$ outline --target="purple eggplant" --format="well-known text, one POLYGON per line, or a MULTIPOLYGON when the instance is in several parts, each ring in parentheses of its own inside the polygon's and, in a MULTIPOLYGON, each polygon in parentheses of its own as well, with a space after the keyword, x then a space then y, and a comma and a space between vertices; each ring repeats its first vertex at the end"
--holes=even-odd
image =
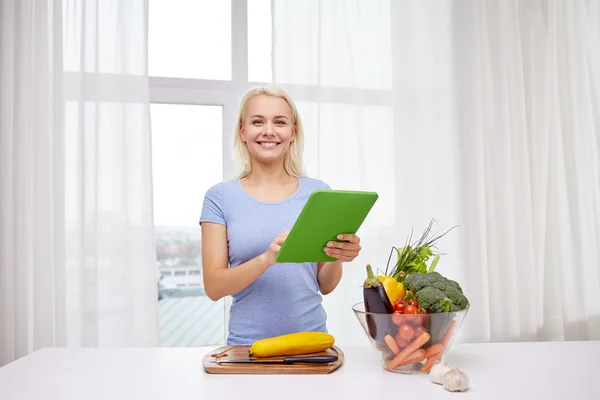
POLYGON ((366 314, 366 319, 369 335, 379 343, 385 344, 385 336, 393 332, 391 318, 387 314, 392 314, 394 311, 393 307, 382 284, 374 273, 370 265, 367 265, 367 277, 363 284, 363 295, 366 314))

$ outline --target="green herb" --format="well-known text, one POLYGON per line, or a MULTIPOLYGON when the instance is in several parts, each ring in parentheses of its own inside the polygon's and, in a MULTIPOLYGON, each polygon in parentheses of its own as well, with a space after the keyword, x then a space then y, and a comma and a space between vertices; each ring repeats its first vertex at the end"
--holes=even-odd
POLYGON ((400 248, 392 247, 386 268, 385 274, 388 275, 389 266, 393 253, 396 252, 397 256, 397 261, 389 274, 401 282, 410 274, 416 272, 425 274, 433 272, 439 260, 441 253, 437 252, 436 242, 441 238, 457 226, 451 228, 442 234, 438 235, 432 233, 432 228, 436 220, 432 219, 429 225, 419 239, 412 243, 412 231, 404 247, 400 248), (431 256, 435 256, 429 265, 428 262, 431 256))

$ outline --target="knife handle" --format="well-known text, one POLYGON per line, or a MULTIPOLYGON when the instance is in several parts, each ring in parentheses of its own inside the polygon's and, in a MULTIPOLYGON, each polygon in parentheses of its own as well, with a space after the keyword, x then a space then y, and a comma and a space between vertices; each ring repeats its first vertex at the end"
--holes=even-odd
POLYGON ((337 361, 338 357, 334 355, 324 355, 320 356, 292 356, 284 357, 283 361, 285 364, 302 363, 328 363, 337 361))

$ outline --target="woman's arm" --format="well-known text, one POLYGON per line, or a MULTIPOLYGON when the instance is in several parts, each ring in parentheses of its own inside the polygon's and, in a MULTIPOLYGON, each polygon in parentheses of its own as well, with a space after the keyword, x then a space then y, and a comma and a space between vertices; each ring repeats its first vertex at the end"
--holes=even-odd
POLYGON ((275 238, 266 252, 234 268, 228 268, 228 251, 226 227, 220 224, 205 222, 201 224, 202 236, 203 281, 206 294, 211 300, 216 301, 225 296, 235 294, 245 289, 266 271, 271 266, 276 264, 275 257, 287 235, 287 231, 282 233, 275 238))
POLYGON ((237 293, 246 288, 268 269, 267 260, 265 254, 256 257, 234 268, 228 268, 228 251, 226 233, 226 227, 220 224, 204 222, 201 226, 202 236, 202 257, 203 263, 202 267, 205 292, 211 300, 216 301, 223 297, 237 293))
POLYGON ((342 276, 342 262, 352 262, 358 255, 361 249, 360 243, 360 239, 357 235, 351 234, 340 234, 337 238, 341 241, 335 241, 329 242, 324 250, 327 255, 336 259, 337 261, 321 263, 318 264, 318 274, 317 278, 320 290, 323 295, 329 294, 336 288, 340 281, 342 276))
POLYGON ((330 293, 336 288, 340 281, 342 276, 342 262, 338 260, 339 261, 320 263, 318 265, 318 275, 317 277, 319 285, 320 291, 324 296, 330 293))

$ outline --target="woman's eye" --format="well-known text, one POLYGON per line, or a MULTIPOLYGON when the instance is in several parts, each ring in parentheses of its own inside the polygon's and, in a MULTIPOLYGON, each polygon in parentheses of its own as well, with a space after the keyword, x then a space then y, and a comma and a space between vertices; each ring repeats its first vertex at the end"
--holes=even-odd
POLYGON ((276 121, 276 124, 281 125, 285 125, 285 121, 276 121))
POLYGON ((251 124, 256 124, 254 125, 259 124, 263 122, 260 120, 255 120, 251 122, 253 123, 251 124))

